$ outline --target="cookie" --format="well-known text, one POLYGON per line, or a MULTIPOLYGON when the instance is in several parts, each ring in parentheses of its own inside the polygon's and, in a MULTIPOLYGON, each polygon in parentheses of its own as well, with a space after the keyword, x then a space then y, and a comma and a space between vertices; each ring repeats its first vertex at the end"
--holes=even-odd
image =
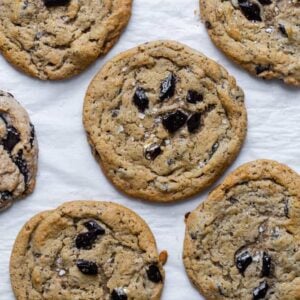
POLYGON ((130 210, 115 203, 90 201, 77 201, 66 203, 54 210, 41 213, 32 218, 23 228, 17 238, 12 252, 10 264, 11 283, 17 300, 60 299, 69 300, 73 299, 84 300, 90 299, 117 300, 155 300, 160 298, 164 280, 164 271, 158 254, 154 237, 148 226, 140 217, 130 210))
POLYGON ((11 94, 1 91, 0 92, 0 210, 8 208, 14 200, 21 198, 33 191, 35 184, 37 168, 37 163, 38 147, 34 127, 31 123, 28 114, 14 98, 11 94))
POLYGON ((229 75, 225 69, 205 56, 179 43, 171 41, 158 41, 145 44, 121 54, 107 63, 90 84, 85 99, 83 116, 85 128, 93 151, 107 176, 117 188, 132 196, 152 201, 168 202, 192 196, 212 184, 235 158, 239 151, 245 137, 247 122, 243 91, 237 86, 234 78, 229 75))
POLYGON ((71 77, 81 72, 100 56, 106 53, 115 43, 129 20, 131 13, 132 0, 51 0, 2 0, 0 14, 0 51, 7 60, 25 73, 43 80, 56 80, 71 77))
POLYGON ((261 78, 270 79, 276 78, 284 81, 285 83, 300 86, 300 30, 299 26, 300 10, 300 4, 298 0, 285 1, 273 0, 212 0, 210 1, 200 0, 200 7, 201 15, 212 41, 229 57, 253 74, 261 78))
POLYGON ((189 277, 206 299, 256 300, 260 299, 277 300, 296 300, 300 298, 300 176, 289 168, 274 161, 264 160, 259 160, 245 164, 229 175, 221 185, 211 192, 207 200, 191 213, 186 215, 186 230, 183 259, 189 277))

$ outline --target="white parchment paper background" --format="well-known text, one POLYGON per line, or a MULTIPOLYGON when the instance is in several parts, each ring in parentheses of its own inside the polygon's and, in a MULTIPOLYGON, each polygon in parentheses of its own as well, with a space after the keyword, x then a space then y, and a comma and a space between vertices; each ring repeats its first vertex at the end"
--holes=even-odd
POLYGON ((30 197, 17 203, 10 209, 0 215, 0 300, 14 300, 9 279, 9 259, 13 243, 17 234, 25 222, 36 213, 53 208, 68 200, 82 199, 109 200, 118 202, 136 211, 148 222, 156 237, 159 250, 168 249, 169 259, 165 268, 167 277, 162 300, 203 299, 191 285, 185 273, 181 257, 184 232, 184 214, 193 209, 207 196, 208 191, 188 201, 167 205, 150 204, 127 198, 118 192, 114 188, 105 178, 90 152, 82 124, 82 107, 84 94, 90 81, 104 63, 118 53, 150 40, 163 39, 175 39, 201 51, 224 66, 237 78, 238 84, 245 90, 249 121, 248 137, 240 155, 229 171, 245 162, 260 158, 274 159, 287 164, 300 173, 300 89, 288 87, 278 82, 267 82, 254 78, 227 59, 210 41, 203 25, 199 20, 198 0, 134 0, 133 15, 129 25, 118 43, 106 57, 100 59, 81 75, 65 82, 44 82, 30 78, 18 72, 0 56, 0 88, 13 93, 28 111, 36 128, 40 151, 37 184, 35 191, 30 197))

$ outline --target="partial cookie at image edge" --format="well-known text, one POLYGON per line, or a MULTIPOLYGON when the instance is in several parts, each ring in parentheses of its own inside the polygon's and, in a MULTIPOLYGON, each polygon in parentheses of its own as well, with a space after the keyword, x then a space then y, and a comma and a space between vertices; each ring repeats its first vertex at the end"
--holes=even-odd
MULTIPOLYGON (((113 235, 120 243, 116 250, 116 254, 123 247, 128 253, 128 259, 131 259, 130 252, 130 248, 133 252, 130 235, 135 236, 138 240, 138 244, 141 257, 147 258, 148 263, 155 263, 155 266, 149 265, 146 273, 149 278, 150 285, 147 282, 148 293, 151 292, 151 296, 146 299, 153 300, 159 300, 163 287, 165 275, 163 266, 166 261, 167 252, 163 251, 161 255, 158 254, 155 238, 150 228, 143 219, 130 209, 116 203, 111 202, 91 201, 81 201, 65 202, 54 210, 42 212, 31 218, 22 228, 18 235, 13 248, 10 261, 10 269, 11 283, 17 300, 28 300, 27 296, 30 288, 34 289, 39 283, 34 280, 38 278, 29 260, 33 254, 36 266, 43 263, 39 260, 43 255, 47 256, 46 249, 43 250, 43 246, 47 241, 55 247, 55 242, 53 239, 58 232, 69 226, 72 228, 72 224, 67 220, 73 220, 77 225, 84 220, 90 220, 83 225, 88 227, 88 232, 78 233, 74 247, 78 248, 81 242, 80 247, 77 251, 82 252, 82 255, 87 255, 88 250, 92 251, 94 248, 87 248, 81 236, 91 233, 95 230, 103 230, 95 222, 105 224, 106 229, 114 232, 113 235), (37 254, 36 251, 29 256, 28 252, 31 248, 42 252, 37 254), (28 268, 20 268, 20 266, 25 266, 29 263, 28 268), (28 281, 31 276, 33 281, 28 283, 28 281), (60 219, 65 219, 61 223, 60 219), (50 228, 46 226, 52 224, 50 228)), ((118 293, 127 297, 124 293, 128 293, 130 297, 134 296, 129 287, 122 289, 121 286, 116 286, 112 293, 118 293)), ((93 275, 88 275, 87 269, 82 268, 83 275, 82 279, 86 289, 86 279, 93 275)), ((103 271, 110 272, 109 267, 102 265, 103 271)), ((75 276, 76 273, 70 268, 70 277, 75 276)), ((59 264, 64 264, 65 258, 60 258, 59 264)), ((104 294, 109 291, 108 287, 104 287, 104 294)), ((68 272, 67 266, 65 266, 64 276, 68 272)), ((126 271, 121 269, 120 271, 125 277, 126 271)), ((107 233, 99 232, 100 236, 107 233)), ((90 280, 94 281, 94 277, 90 277, 90 280)), ((114 260, 120 260, 116 256, 114 260)), ((72 288, 68 291, 72 294, 72 288)), ((38 291, 37 288, 32 295, 38 291)), ((103 241, 103 246, 107 242, 103 241)), ((96 240, 90 241, 96 243, 96 240)), ((101 239, 98 243, 101 245, 101 239)), ((147 268, 146 264, 143 268, 147 268)), ((93 291, 85 291, 88 293, 93 291)))
MULTIPOLYGON (((221 280, 223 275, 212 267, 210 277, 203 270, 206 260, 212 259, 212 263, 216 261, 217 254, 212 248, 210 253, 201 253, 202 246, 195 247, 197 243, 205 245, 209 242, 215 243, 224 241, 226 232, 218 242, 209 240, 209 236, 216 220, 221 219, 225 211, 225 202, 229 199, 226 209, 230 209, 230 204, 232 208, 229 217, 238 215, 238 211, 234 211, 234 203, 240 203, 238 199, 231 195, 231 190, 248 183, 259 184, 260 180, 267 182, 260 184, 272 195, 276 193, 276 189, 272 188, 272 184, 277 185, 286 191, 281 210, 285 222, 279 221, 279 227, 275 227, 276 231, 272 232, 275 245, 285 245, 284 241, 276 241, 280 236, 281 226, 287 230, 288 234, 293 235, 294 239, 288 242, 298 248, 300 236, 298 228, 300 224, 299 212, 300 208, 300 175, 288 167, 275 161, 265 159, 249 162, 239 167, 227 176, 222 183, 209 193, 209 197, 194 210, 185 216, 186 229, 184 242, 183 259, 187 274, 193 284, 206 299, 224 299, 223 296, 234 297, 233 295, 227 294, 226 275, 224 281, 221 280), (195 272, 197 263, 202 266, 198 276, 195 272), (287 203, 285 197, 293 198, 292 203, 287 203), (205 234, 201 239, 195 236, 205 234)), ((251 257, 248 251, 242 252, 246 245, 234 253, 248 254, 247 261, 243 262, 235 261, 236 266, 227 269, 222 256, 220 253, 220 261, 215 263, 226 273, 230 271, 232 278, 239 278, 237 274, 246 280, 255 284, 250 292, 257 299, 264 299, 263 294, 267 295, 270 289, 272 293, 277 293, 281 299, 288 300, 295 299, 300 296, 300 291, 297 287, 300 282, 300 276, 286 281, 286 290, 283 285, 276 290, 275 273, 284 260, 276 259, 276 247, 269 258, 267 250, 264 250, 264 263, 258 268, 263 268, 255 283, 255 279, 251 277, 255 270, 255 266, 246 274, 248 268, 255 264, 260 254, 251 257)), ((248 224, 245 235, 251 250, 251 241, 255 225, 250 226, 245 220, 239 225, 248 224)), ((268 233, 268 225, 265 220, 258 228, 259 235, 268 233)), ((231 232, 231 239, 235 236, 240 237, 232 227, 231 232)), ((232 253, 230 246, 226 244, 227 252, 232 253)), ((246 208, 247 214, 251 217, 250 207, 246 208)), ((228 253, 227 261, 231 261, 232 257, 228 253)), ((215 227, 213 232, 223 228, 215 227)), ((247 227, 240 227, 240 232, 247 227)), ((251 295, 244 295, 250 299, 251 295)), ((259 196, 259 190, 255 189, 259 196)), ((211 264, 207 263, 208 269, 211 264)), ((281 249, 277 255, 280 256, 281 249)), ((261 192, 261 195, 268 194, 261 192)))

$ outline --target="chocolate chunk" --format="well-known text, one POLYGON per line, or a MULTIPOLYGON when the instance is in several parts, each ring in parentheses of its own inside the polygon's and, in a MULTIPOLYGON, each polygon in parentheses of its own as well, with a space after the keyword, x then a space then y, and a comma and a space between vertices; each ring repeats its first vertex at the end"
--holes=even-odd
POLYGON ((111 294, 111 300, 127 300, 128 298, 125 292, 122 288, 116 288, 118 289, 114 289, 111 294))
POLYGON ((198 92, 193 90, 189 90, 187 94, 186 100, 190 103, 195 104, 199 102, 203 101, 203 96, 202 94, 198 92))
POLYGON ((258 65, 257 67, 256 65, 255 71, 256 69, 256 74, 258 75, 266 71, 268 71, 272 68, 271 67, 270 65, 258 65))
POLYGON ((33 147, 33 143, 35 138, 35 129, 32 123, 30 123, 31 130, 30 135, 30 140, 29 140, 31 147, 33 147))
POLYGON ((94 231, 89 231, 87 232, 81 233, 76 237, 75 244, 78 249, 90 249, 97 238, 98 234, 94 231))
POLYGON ((149 100, 146 94, 144 89, 140 87, 138 87, 135 92, 133 99, 133 101, 135 105, 138 109, 140 112, 144 112, 148 107, 149 109, 149 100))
POLYGON ((236 262, 236 266, 240 273, 243 274, 247 268, 252 262, 253 261, 252 257, 248 251, 244 251, 246 252, 242 252, 238 257, 237 255, 236 262))
POLYGON ((146 148, 145 152, 145 156, 147 160, 155 160, 157 156, 159 156, 162 152, 162 150, 160 146, 156 144, 154 144, 150 145, 150 146, 146 148))
POLYGON ((71 1, 69 0, 43 0, 46 7, 47 5, 47 7, 62 6, 66 5, 71 1))
POLYGON ((82 224, 89 230, 88 232, 80 233, 76 238, 75 243, 77 248, 80 249, 90 249, 95 241, 99 235, 101 235, 105 234, 105 230, 95 221, 94 220, 90 220, 82 224))
POLYGON ((162 123, 165 128, 171 133, 175 133, 178 130, 183 126, 184 126, 188 118, 186 114, 179 110, 176 111, 176 112, 168 114, 163 117, 162 123))
POLYGON ((284 25, 280 24, 279 25, 279 29, 282 34, 286 37, 288 37, 288 35, 284 25))
POLYGON ((269 253, 263 252, 262 267, 262 277, 268 277, 270 275, 271 269, 271 263, 272 259, 271 258, 268 254, 269 253))
POLYGON ((246 18, 251 21, 262 21, 260 14, 260 9, 259 5, 248 0, 238 0, 240 9, 246 18))
POLYGON ((187 126, 190 133, 195 133, 200 126, 201 120, 201 114, 199 113, 195 113, 191 115, 187 121, 187 126))
POLYGON ((150 265, 147 271, 147 275, 149 280, 155 283, 163 282, 162 281, 163 279, 159 269, 157 266, 158 265, 151 264, 153 265, 150 265))
POLYGON ((2 142, 3 146, 6 151, 11 152, 15 146, 16 144, 20 142, 20 136, 19 132, 14 128, 16 127, 11 126, 7 126, 7 133, 6 137, 2 142))
POLYGON ((212 25, 209 21, 205 21, 205 27, 208 29, 212 29, 212 25))
POLYGON ((24 177, 25 184, 27 184, 28 180, 28 169, 27 164, 23 157, 23 151, 21 150, 19 150, 16 157, 13 158, 14 163, 16 164, 19 169, 20 172, 24 177))
POLYGON ((77 260, 76 264, 78 268, 83 274, 88 275, 97 275, 98 273, 98 268, 96 263, 89 261, 81 259, 77 260))
POLYGON ((6 137, 0 142, 3 146, 6 151, 11 152, 17 143, 20 142, 20 135, 16 128, 12 126, 9 126, 6 119, 3 115, 4 114, 0 114, 0 117, 6 125, 6 129, 7 133, 6 137))
POLYGON ((253 290, 253 300, 263 299, 266 295, 269 287, 266 281, 264 281, 260 283, 260 285, 253 290))
POLYGON ((95 221, 94 220, 90 220, 86 222, 85 221, 84 225, 89 231, 93 231, 96 235, 101 235, 105 234, 105 230, 95 221))
POLYGON ((176 78, 174 74, 172 73, 170 73, 167 78, 162 81, 160 88, 160 100, 162 101, 173 96, 174 96, 176 84, 176 78))
POLYGON ((0 200, 7 201, 11 199, 12 199, 12 193, 8 191, 0 191, 0 200))
POLYGON ((257 0, 261 3, 260 4, 264 5, 268 5, 272 4, 272 0, 257 0))

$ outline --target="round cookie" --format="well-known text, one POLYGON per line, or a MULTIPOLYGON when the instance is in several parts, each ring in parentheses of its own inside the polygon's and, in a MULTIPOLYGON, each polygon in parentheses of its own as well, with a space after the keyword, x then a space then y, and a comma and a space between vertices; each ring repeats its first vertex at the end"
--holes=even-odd
POLYGON ((278 78, 289 84, 300 86, 300 29, 299 25, 300 11, 300 4, 298 0, 231 0, 227 1, 219 0, 212 0, 210 1, 200 0, 200 4, 201 16, 204 21, 209 34, 214 43, 229 57, 253 74, 266 79, 278 78))
POLYGON ((168 202, 192 196, 212 184, 235 158, 240 149, 246 134, 247 120, 243 91, 237 86, 234 78, 229 75, 225 69, 205 56, 181 44, 171 41, 158 41, 145 44, 121 54, 107 63, 90 84, 85 99, 83 117, 85 128, 94 153, 107 176, 117 188, 132 196, 152 201, 168 202))
POLYGON ((54 80, 63 79, 78 74, 101 55, 105 54, 115 43, 129 20, 131 13, 132 0, 16 0, 2 0, 0 14, 0 51, 8 61, 26 73, 44 80, 54 80))
POLYGON ((154 237, 149 227, 140 217, 130 210, 115 203, 90 201, 76 201, 64 204, 55 210, 41 213, 32 218, 22 229, 16 240, 11 257, 10 270, 12 286, 17 300, 62 299, 77 299, 83 300, 92 299, 115 300, 158 300, 163 289, 164 274, 162 263, 159 258, 154 237))
POLYGON ((38 147, 34 127, 30 122, 28 114, 14 98, 11 94, 1 91, 0 92, 0 211, 10 206, 14 200, 21 198, 32 192, 34 188, 37 169, 37 165, 38 147))
POLYGON ((229 175, 221 185, 211 192, 207 200, 191 213, 186 215, 186 230, 183 259, 189 277, 206 299, 255 300, 259 299, 278 300, 300 300, 300 176, 287 167, 274 161, 264 160, 259 160, 245 164, 229 175))

